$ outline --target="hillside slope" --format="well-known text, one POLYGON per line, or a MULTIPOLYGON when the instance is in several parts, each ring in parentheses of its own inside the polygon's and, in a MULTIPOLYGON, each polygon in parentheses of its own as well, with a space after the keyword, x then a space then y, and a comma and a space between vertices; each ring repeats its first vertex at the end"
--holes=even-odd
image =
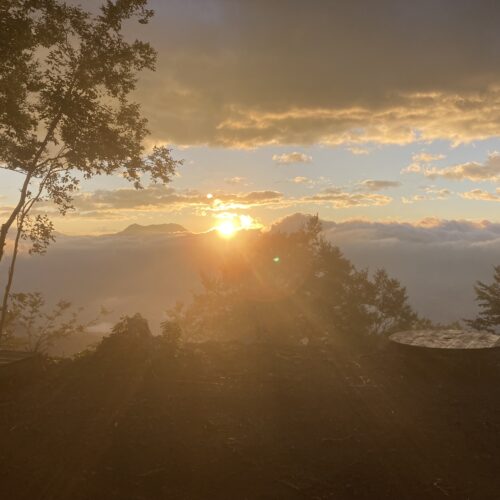
POLYGON ((39 380, 10 384, 7 377, 0 378, 0 497, 22 499, 236 499, 416 498, 497 499, 500 437, 500 402, 496 389, 500 381, 500 349, 480 352, 441 352, 384 345, 363 350, 338 346, 333 348, 222 344, 187 346, 175 356, 169 348, 149 345, 91 354, 33 375, 39 380))

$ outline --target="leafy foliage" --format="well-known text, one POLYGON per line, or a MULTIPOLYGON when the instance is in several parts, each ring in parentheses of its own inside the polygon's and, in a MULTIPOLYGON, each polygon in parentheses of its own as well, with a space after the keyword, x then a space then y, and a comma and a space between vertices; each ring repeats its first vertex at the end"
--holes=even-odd
POLYGON ((476 299, 481 310, 478 316, 472 320, 466 320, 466 323, 473 328, 494 333, 500 329, 500 266, 496 266, 494 269, 493 283, 488 284, 478 281, 475 287, 476 299))
POLYGON ((379 269, 375 273, 370 284, 369 303, 372 308, 370 314, 371 332, 381 334, 379 333, 393 332, 400 329, 406 329, 421 322, 408 303, 408 298, 405 288, 400 285, 399 281, 389 276, 385 270, 379 269))
POLYGON ((23 220, 24 227, 21 227, 21 238, 28 240, 31 244, 31 248, 28 250, 29 254, 34 254, 41 255, 45 254, 49 245, 55 240, 53 233, 54 229, 54 225, 47 215, 43 214, 37 214, 35 217, 28 215, 23 220))
POLYGON ((389 277, 385 271, 379 270, 371 278, 366 270, 357 270, 349 260, 344 257, 338 248, 325 241, 320 235, 321 227, 317 218, 313 218, 303 230, 290 234, 253 232, 239 236, 247 240, 222 264, 218 274, 203 277, 204 292, 195 295, 191 305, 169 313, 180 324, 185 336, 197 339, 230 339, 323 342, 345 334, 381 334, 411 328, 421 321, 409 305, 405 290, 398 281, 389 277))
POLYGON ((111 334, 103 338, 97 347, 95 354, 110 361, 117 358, 123 360, 143 359, 149 356, 154 345, 154 338, 151 333, 147 322, 139 313, 132 316, 124 316, 113 328, 111 334))
MULTIPOLYGON (((6 338, 12 342, 32 352, 45 353, 57 342, 71 335, 84 332, 86 328, 93 324, 97 319, 82 324, 79 318, 82 308, 75 309, 70 302, 61 300, 51 309, 47 309, 45 300, 42 294, 38 292, 30 293, 16 293, 11 295, 11 305, 8 311, 6 327, 6 338)), ((106 311, 101 311, 102 315, 106 311)))
MULTIPOLYGON (((19 199, 0 228, 0 262, 4 255, 4 249, 10 228, 17 223, 17 234, 3 305, 5 311, 14 272, 19 237, 33 241, 33 253, 44 253, 53 238, 53 225, 49 217, 50 213, 66 214, 73 206, 73 198, 81 180, 100 175, 121 175, 139 189, 144 173, 151 182, 169 183, 179 162, 174 160, 167 146, 156 146, 147 155, 143 141, 149 132, 138 104, 129 99, 136 85, 138 71, 155 69, 156 52, 149 44, 138 40, 127 40, 123 33, 123 25, 135 20, 145 25, 154 13, 146 8, 147 0, 106 0, 95 14, 78 5, 58 0, 0 0, 0 168, 18 173, 20 181, 19 199), (45 202, 44 208, 51 207, 51 212, 30 216, 32 209, 41 202, 45 202)), ((5 322, 0 321, 0 337, 5 322)))
POLYGON ((178 321, 172 320, 167 320, 161 323, 160 328, 161 338, 165 344, 173 346, 178 346, 181 340, 182 334, 182 330, 180 325, 178 321))

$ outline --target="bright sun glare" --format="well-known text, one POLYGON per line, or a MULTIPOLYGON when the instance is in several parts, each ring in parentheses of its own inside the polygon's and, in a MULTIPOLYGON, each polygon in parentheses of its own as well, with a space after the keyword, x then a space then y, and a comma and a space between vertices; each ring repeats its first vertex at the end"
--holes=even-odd
POLYGON ((253 217, 246 215, 239 215, 224 213, 226 214, 220 214, 221 221, 214 227, 220 236, 227 239, 233 237, 238 231, 258 228, 262 227, 253 217))
POLYGON ((216 229, 220 235, 221 236, 225 238, 229 238, 233 236, 239 229, 232 220, 226 220, 222 222, 217 226, 216 225, 216 229))

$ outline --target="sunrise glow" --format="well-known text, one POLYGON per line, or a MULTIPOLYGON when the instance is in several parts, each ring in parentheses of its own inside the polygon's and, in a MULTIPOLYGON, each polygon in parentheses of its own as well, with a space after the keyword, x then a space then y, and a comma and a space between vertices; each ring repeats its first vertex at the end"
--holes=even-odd
POLYGON ((214 227, 220 236, 227 239, 233 237, 237 232, 244 230, 259 229, 263 226, 258 221, 251 216, 246 214, 240 215, 229 213, 223 213, 215 215, 219 222, 214 227))
POLYGON ((499 499, 500 437, 500 167, 500 0, 0 0, 0 500, 104 498, 153 500, 167 498, 328 498, 499 499))
POLYGON ((239 229, 232 220, 226 220, 222 222, 217 226, 216 225, 216 229, 220 236, 224 237, 225 238, 230 238, 234 236, 235 234, 239 229))

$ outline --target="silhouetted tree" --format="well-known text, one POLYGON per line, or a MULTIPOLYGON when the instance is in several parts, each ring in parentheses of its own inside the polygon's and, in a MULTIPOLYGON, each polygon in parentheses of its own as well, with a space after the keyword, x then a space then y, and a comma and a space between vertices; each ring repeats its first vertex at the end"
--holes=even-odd
POLYGON ((195 295, 191 304, 180 313, 178 309, 174 316, 187 336, 202 338, 304 341, 326 341, 336 336, 350 333, 369 334, 389 333, 399 329, 409 329, 417 323, 418 317, 408 304, 406 292, 397 280, 390 278, 385 271, 377 271, 371 280, 367 271, 358 271, 339 249, 321 237, 319 220, 314 216, 302 230, 289 234, 274 232, 241 234, 245 241, 235 246, 236 250, 222 265, 218 273, 203 277, 203 292, 195 295))
POLYGON ((162 322, 160 326, 160 337, 159 335, 160 344, 164 348, 166 348, 170 353, 175 355, 179 350, 181 343, 182 333, 182 329, 180 324, 177 320, 173 319, 169 319, 162 322))
MULTIPOLYGON (((164 146, 154 147, 151 153, 145 154, 143 141, 148 131, 138 105, 128 98, 135 87, 137 73, 144 69, 154 69, 156 54, 149 44, 138 40, 127 41, 122 32, 123 24, 133 19, 145 25, 154 12, 146 8, 147 0, 106 0, 95 14, 75 4, 71 5, 61 0, 2 0, 0 4, 0 167, 19 174, 20 183, 19 199, 0 229, 0 261, 2 260, 9 230, 16 223, 20 234, 26 231, 27 218, 35 203, 44 200, 53 202, 62 215, 72 208, 72 198, 81 178, 87 179, 97 175, 120 174, 137 188, 141 188, 141 175, 146 172, 152 182, 169 182, 178 163, 172 159, 170 150, 164 146)), ((52 227, 46 219, 43 230, 51 234, 52 227)))
POLYGON ((38 292, 30 293, 16 293, 11 295, 11 306, 6 317, 5 336, 14 346, 22 348, 32 352, 45 353, 59 341, 74 334, 83 333, 86 328, 95 324, 106 311, 102 310, 98 317, 85 323, 80 320, 80 313, 84 310, 80 308, 75 308, 70 302, 62 300, 49 309, 42 294, 38 292))
POLYGON ((30 240, 31 246, 28 251, 30 255, 35 254, 44 255, 50 242, 54 241, 53 232, 53 225, 50 219, 45 215, 38 214, 34 217, 29 216, 29 207, 23 207, 17 218, 17 222, 16 235, 14 240, 11 260, 8 269, 7 280, 5 286, 2 302, 0 306, 0 343, 2 338, 9 313, 9 303, 19 249, 20 240, 30 240))
POLYGON ((497 332, 500 327, 500 266, 496 266, 494 269, 493 283, 488 284, 478 281, 475 287, 476 299, 481 310, 477 317, 472 320, 466 320, 466 323, 473 328, 480 330, 488 331, 493 333, 497 332))
POLYGON ((392 333, 396 331, 409 329, 421 321, 420 320, 409 304, 405 287, 402 287, 398 280, 389 277, 385 270, 381 269, 376 271, 370 284, 369 314, 370 320, 370 333, 392 333))
POLYGON ((95 352, 98 357, 104 357, 108 362, 112 362, 113 358, 119 359, 122 363, 124 359, 129 361, 148 358, 151 350, 154 346, 154 338, 151 333, 147 320, 137 313, 133 316, 128 316, 122 317, 118 323, 114 326, 110 335, 104 337, 97 347, 95 352))

